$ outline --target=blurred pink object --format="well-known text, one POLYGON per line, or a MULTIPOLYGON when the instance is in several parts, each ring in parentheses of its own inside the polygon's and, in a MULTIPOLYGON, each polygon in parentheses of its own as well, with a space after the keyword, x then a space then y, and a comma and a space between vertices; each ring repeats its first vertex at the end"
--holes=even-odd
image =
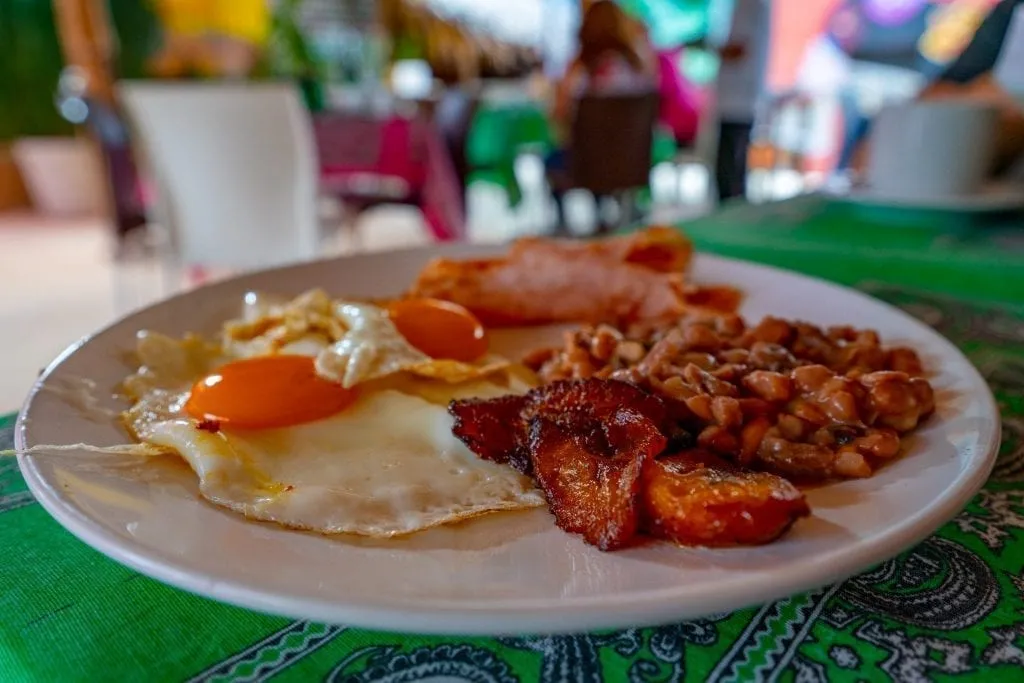
POLYGON ((659 94, 661 99, 660 108, 660 121, 671 130, 678 143, 691 144, 696 137, 705 100, 703 92, 682 74, 679 65, 683 47, 670 50, 661 50, 657 52, 659 94))
POLYGON ((314 128, 321 169, 321 184, 324 190, 361 209, 384 203, 410 204, 419 207, 432 234, 439 242, 464 238, 465 221, 458 178, 451 159, 436 126, 429 121, 392 116, 380 118, 367 114, 328 113, 314 115, 314 128))

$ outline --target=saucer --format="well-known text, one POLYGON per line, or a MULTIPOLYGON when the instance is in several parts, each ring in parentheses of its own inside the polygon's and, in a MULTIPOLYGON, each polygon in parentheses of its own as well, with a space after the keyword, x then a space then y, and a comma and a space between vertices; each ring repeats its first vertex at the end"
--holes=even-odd
POLYGON ((979 213, 1007 211, 1024 208, 1024 185, 1019 181, 998 180, 989 182, 978 191, 970 194, 923 196, 908 196, 868 186, 854 186, 846 188, 831 186, 822 189, 820 193, 835 201, 864 206, 979 213))

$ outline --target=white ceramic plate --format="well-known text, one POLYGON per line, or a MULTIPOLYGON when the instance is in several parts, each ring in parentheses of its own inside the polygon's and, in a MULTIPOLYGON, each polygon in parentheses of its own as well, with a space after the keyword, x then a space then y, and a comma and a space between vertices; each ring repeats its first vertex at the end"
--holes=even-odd
POLYGON ((985 213, 1015 210, 1024 207, 1024 185, 1018 182, 1002 181, 988 184, 975 193, 964 195, 948 195, 932 197, 910 197, 894 194, 866 186, 854 187, 847 189, 824 189, 824 194, 833 200, 862 206, 898 208, 921 210, 941 210, 968 213, 985 213))
MULTIPOLYGON (((988 387, 965 358, 948 342, 906 314, 861 294, 788 272, 702 255, 696 260, 695 277, 702 282, 727 282, 743 288, 749 296, 742 312, 753 317, 769 313, 825 324, 852 323, 880 330, 885 341, 914 345, 932 370, 939 400, 937 416, 913 438, 909 453, 870 479, 821 487, 807 493, 815 513, 779 542, 764 547, 712 550, 655 544, 615 553, 602 553, 555 528, 546 510, 496 514, 462 525, 428 531, 403 540, 364 542, 299 533, 247 520, 200 500, 192 472, 183 466, 117 468, 81 454, 21 456, 21 469, 34 495, 57 520, 80 539, 119 562, 166 583, 228 603, 299 618, 409 632, 483 634, 568 631, 664 623, 760 603, 847 577, 914 545, 956 514, 985 480, 994 461, 999 435, 997 413, 988 387)), ((426 260, 441 253, 480 255, 488 249, 458 246, 363 256, 263 272, 182 295, 132 315, 69 349, 46 370, 26 404, 15 435, 19 446, 84 442, 106 446, 126 441, 113 419, 89 419, 69 399, 68 384, 89 377, 102 389, 112 388, 129 370, 122 357, 143 327, 171 334, 217 330, 221 321, 237 312, 243 294, 250 289, 293 294, 318 285, 340 295, 385 295, 403 290, 426 260)), ((525 339, 513 334, 499 337, 498 346, 522 345, 525 339)), ((119 407, 114 399, 102 399, 101 406, 119 407)))

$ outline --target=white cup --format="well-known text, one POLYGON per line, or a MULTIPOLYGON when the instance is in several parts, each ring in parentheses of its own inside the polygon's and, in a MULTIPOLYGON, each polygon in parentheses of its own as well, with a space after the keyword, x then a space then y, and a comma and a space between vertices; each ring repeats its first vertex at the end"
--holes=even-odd
POLYGON ((883 108, 874 121, 865 180, 873 193, 888 197, 922 199, 969 195, 981 189, 990 175, 998 116, 997 107, 984 103, 948 100, 913 102, 883 108))

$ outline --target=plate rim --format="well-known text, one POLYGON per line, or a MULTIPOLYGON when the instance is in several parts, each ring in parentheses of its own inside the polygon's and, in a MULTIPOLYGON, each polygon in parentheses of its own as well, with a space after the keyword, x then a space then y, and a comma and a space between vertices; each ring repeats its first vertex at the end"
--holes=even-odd
MULTIPOLYGON (((201 597, 267 614, 389 631, 400 630, 419 634, 491 636, 573 632, 658 625, 703 614, 720 613, 766 603, 848 578, 921 542, 958 514, 985 484, 996 462, 1001 441, 1001 422, 995 398, 980 372, 950 340, 900 309, 859 290, 788 269, 698 251, 699 258, 801 279, 869 301, 902 317, 905 322, 926 331, 949 352, 955 353, 969 372, 968 383, 985 389, 976 395, 992 418, 990 428, 977 434, 982 453, 975 453, 971 467, 962 469, 931 504, 879 532, 870 544, 847 544, 826 556, 830 567, 825 571, 817 563, 805 561, 767 587, 753 584, 747 573, 724 585, 730 599, 699 600, 684 607, 678 604, 678 587, 627 595, 574 597, 569 605, 561 604, 556 613, 544 613, 536 598, 530 601, 502 599, 478 605, 452 606, 449 601, 424 599, 366 603, 327 603, 309 598, 288 597, 178 567, 154 550, 141 550, 64 500, 34 465, 33 455, 18 454, 18 466, 33 496, 54 520, 79 540, 112 560, 159 581, 201 597), (500 617, 487 613, 500 608, 500 617), (690 616, 679 617, 682 609, 690 616)), ((285 272, 366 257, 365 253, 289 264, 250 272, 176 294, 131 311, 69 345, 39 374, 20 410, 14 428, 15 448, 23 450, 33 401, 51 375, 72 355, 101 335, 144 312, 174 300, 221 288, 236 288, 248 278, 280 277, 285 272)), ((419 253, 437 258, 449 250, 468 254, 500 253, 508 244, 467 244, 461 243, 376 252, 379 257, 419 253)))

